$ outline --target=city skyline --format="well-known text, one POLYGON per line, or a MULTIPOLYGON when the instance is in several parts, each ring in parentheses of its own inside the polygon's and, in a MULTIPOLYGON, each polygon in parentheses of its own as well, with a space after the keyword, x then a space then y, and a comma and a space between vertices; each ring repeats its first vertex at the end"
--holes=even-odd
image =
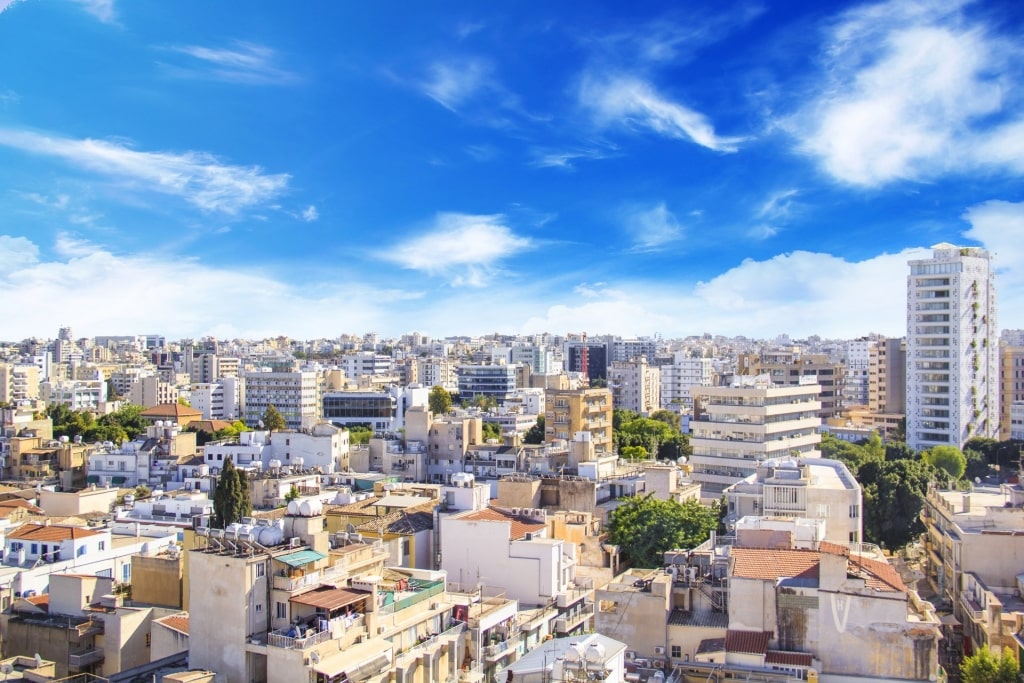
POLYGON ((677 337, 706 333, 749 337, 905 335, 908 261, 926 257, 937 242, 983 247, 993 253, 1001 329, 1022 328, 1024 208, 1021 14, 1012 2, 832 2, 801 9, 788 3, 655 3, 627 10, 612 2, 575 7, 494 8, 463 3, 434 6, 258 5, 153 2, 0 0, 0 58, 8 68, 0 82, 0 299, 6 339, 50 334, 64 324, 81 336, 158 331, 172 337, 335 337, 344 332, 455 334, 570 332, 677 337))

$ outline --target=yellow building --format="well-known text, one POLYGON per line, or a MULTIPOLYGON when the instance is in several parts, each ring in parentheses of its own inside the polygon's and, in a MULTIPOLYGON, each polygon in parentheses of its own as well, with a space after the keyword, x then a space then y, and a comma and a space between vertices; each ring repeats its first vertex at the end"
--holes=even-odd
POLYGON ((613 410, 612 392, 604 387, 576 390, 547 390, 546 395, 545 420, 545 442, 557 439, 571 440, 576 432, 586 431, 590 433, 596 456, 613 452, 612 424, 613 410))

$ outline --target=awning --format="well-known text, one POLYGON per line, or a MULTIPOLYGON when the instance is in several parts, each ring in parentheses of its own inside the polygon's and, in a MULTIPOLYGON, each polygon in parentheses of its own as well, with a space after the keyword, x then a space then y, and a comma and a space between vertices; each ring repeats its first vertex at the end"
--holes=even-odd
POLYGON ((313 664, 312 668, 330 679, 345 673, 351 682, 357 683, 379 672, 390 664, 392 647, 390 643, 384 643, 371 641, 355 645, 313 664))
POLYGON ((940 623, 944 625, 961 625, 961 622, 952 614, 949 614, 940 616, 940 623))
POLYGON ((365 602, 366 596, 372 593, 362 590, 339 588, 310 591, 291 598, 289 602, 308 605, 330 611, 336 610, 346 606, 365 602))
POLYGON ((295 552, 275 557, 275 559, 294 567, 301 567, 310 563, 324 559, 328 556, 313 550, 301 550, 295 552))

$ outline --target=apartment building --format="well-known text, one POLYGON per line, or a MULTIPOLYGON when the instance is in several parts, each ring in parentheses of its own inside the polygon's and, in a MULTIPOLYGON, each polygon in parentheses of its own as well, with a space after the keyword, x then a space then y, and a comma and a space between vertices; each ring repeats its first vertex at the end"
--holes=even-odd
POLYGON ((1015 346, 1007 344, 1001 342, 999 347, 1000 369, 1000 402, 999 441, 1015 438, 1011 434, 1011 427, 1013 420, 1011 413, 1013 404, 1024 402, 1024 346, 1015 346))
POLYGON ((726 489, 725 493, 728 503, 727 525, 735 526, 739 519, 749 516, 782 517, 820 519, 825 520, 825 539, 840 545, 860 543, 863 539, 862 524, 863 510, 861 486, 842 462, 821 458, 786 458, 778 460, 767 460, 759 464, 754 474, 726 489))
POLYGON ((314 372, 306 371, 286 372, 250 371, 243 374, 241 415, 244 422, 251 427, 257 427, 269 405, 274 405, 284 419, 288 428, 297 430, 315 424, 320 414, 321 407, 318 375, 314 372))
POLYGON ((691 420, 691 438, 693 479, 701 484, 703 498, 716 500, 727 487, 755 474, 761 462, 791 456, 810 458, 821 457, 817 447, 820 442, 820 385, 806 384, 795 386, 776 386, 762 375, 758 378, 742 378, 743 384, 726 387, 702 387, 696 397, 695 420, 691 420))
POLYGON ((712 358, 693 358, 682 352, 676 352, 671 363, 659 365, 661 386, 661 407, 670 409, 677 407, 684 411, 692 411, 693 401, 691 387, 710 386, 714 383, 715 372, 712 358))
POLYGON ((645 416, 661 408, 661 390, 660 367, 649 365, 644 355, 629 361, 614 361, 608 370, 608 385, 612 392, 614 407, 629 410, 645 416))
POLYGON ((234 421, 238 419, 240 414, 240 383, 237 377, 226 377, 213 382, 192 384, 190 395, 190 405, 201 413, 203 420, 217 420, 234 421))
POLYGON ((797 386, 809 382, 814 382, 820 386, 818 399, 821 405, 819 415, 824 420, 837 416, 842 408, 842 399, 846 374, 846 367, 844 363, 835 362, 826 354, 801 354, 791 351, 777 350, 772 352, 764 352, 754 365, 752 374, 765 374, 769 376, 772 383, 778 386, 797 386))
POLYGON ((871 351, 878 343, 873 340, 857 340, 846 343, 846 359, 844 383, 842 393, 842 407, 865 406, 869 404, 870 371, 870 363, 871 351))
POLYGON ((613 398, 610 390, 603 388, 572 390, 550 390, 546 391, 545 410, 545 442, 559 439, 569 441, 577 432, 588 432, 596 454, 601 455, 613 452, 612 418, 613 414, 613 398))
POLYGON ((458 395, 460 400, 470 403, 479 398, 491 400, 498 405, 502 405, 508 396, 514 392, 517 387, 517 371, 520 366, 505 364, 494 364, 492 365, 460 365, 457 370, 458 382, 458 395))
POLYGON ((1024 604, 1020 600, 1021 572, 1024 560, 1024 489, 1016 483, 998 488, 976 488, 968 492, 944 490, 933 485, 929 490, 921 516, 926 528, 924 539, 925 555, 923 567, 927 581, 941 601, 940 606, 951 611, 963 631, 962 649, 966 653, 986 645, 996 651, 1016 630, 1024 613, 1024 604))
POLYGON ((994 275, 989 254, 986 250, 943 243, 932 247, 932 258, 912 260, 907 281, 907 443, 913 449, 924 450, 936 445, 962 446, 972 436, 995 438, 999 430, 999 364, 994 275))
POLYGON ((40 370, 36 365, 21 363, 0 363, 0 402, 11 403, 36 399, 40 398, 40 370))

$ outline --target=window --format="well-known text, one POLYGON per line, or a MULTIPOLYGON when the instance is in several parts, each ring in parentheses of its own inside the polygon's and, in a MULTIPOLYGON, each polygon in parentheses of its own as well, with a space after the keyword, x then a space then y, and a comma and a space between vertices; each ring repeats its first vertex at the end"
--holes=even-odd
POLYGON ((276 619, 287 619, 287 604, 283 602, 276 602, 276 619))
POLYGON ((678 660, 682 655, 681 646, 677 645, 672 645, 670 651, 671 657, 678 660))
POLYGON ((127 583, 131 580, 131 563, 125 563, 122 567, 122 582, 127 583))
POLYGON ((103 551, 106 549, 106 545, 105 541, 102 540, 98 542, 98 549, 99 551, 103 551))
POLYGON ((265 576, 265 572, 266 566, 262 563, 256 565, 256 576, 261 577, 265 576))
POLYGON ((263 604, 261 603, 256 603, 255 608, 255 612, 260 615, 263 611, 263 604))
POLYGON ((859 505, 851 505, 849 508, 849 518, 854 519, 859 518, 859 505))
POLYGON ((38 544, 34 543, 32 543, 30 547, 30 550, 31 554, 36 555, 38 554, 38 544))

